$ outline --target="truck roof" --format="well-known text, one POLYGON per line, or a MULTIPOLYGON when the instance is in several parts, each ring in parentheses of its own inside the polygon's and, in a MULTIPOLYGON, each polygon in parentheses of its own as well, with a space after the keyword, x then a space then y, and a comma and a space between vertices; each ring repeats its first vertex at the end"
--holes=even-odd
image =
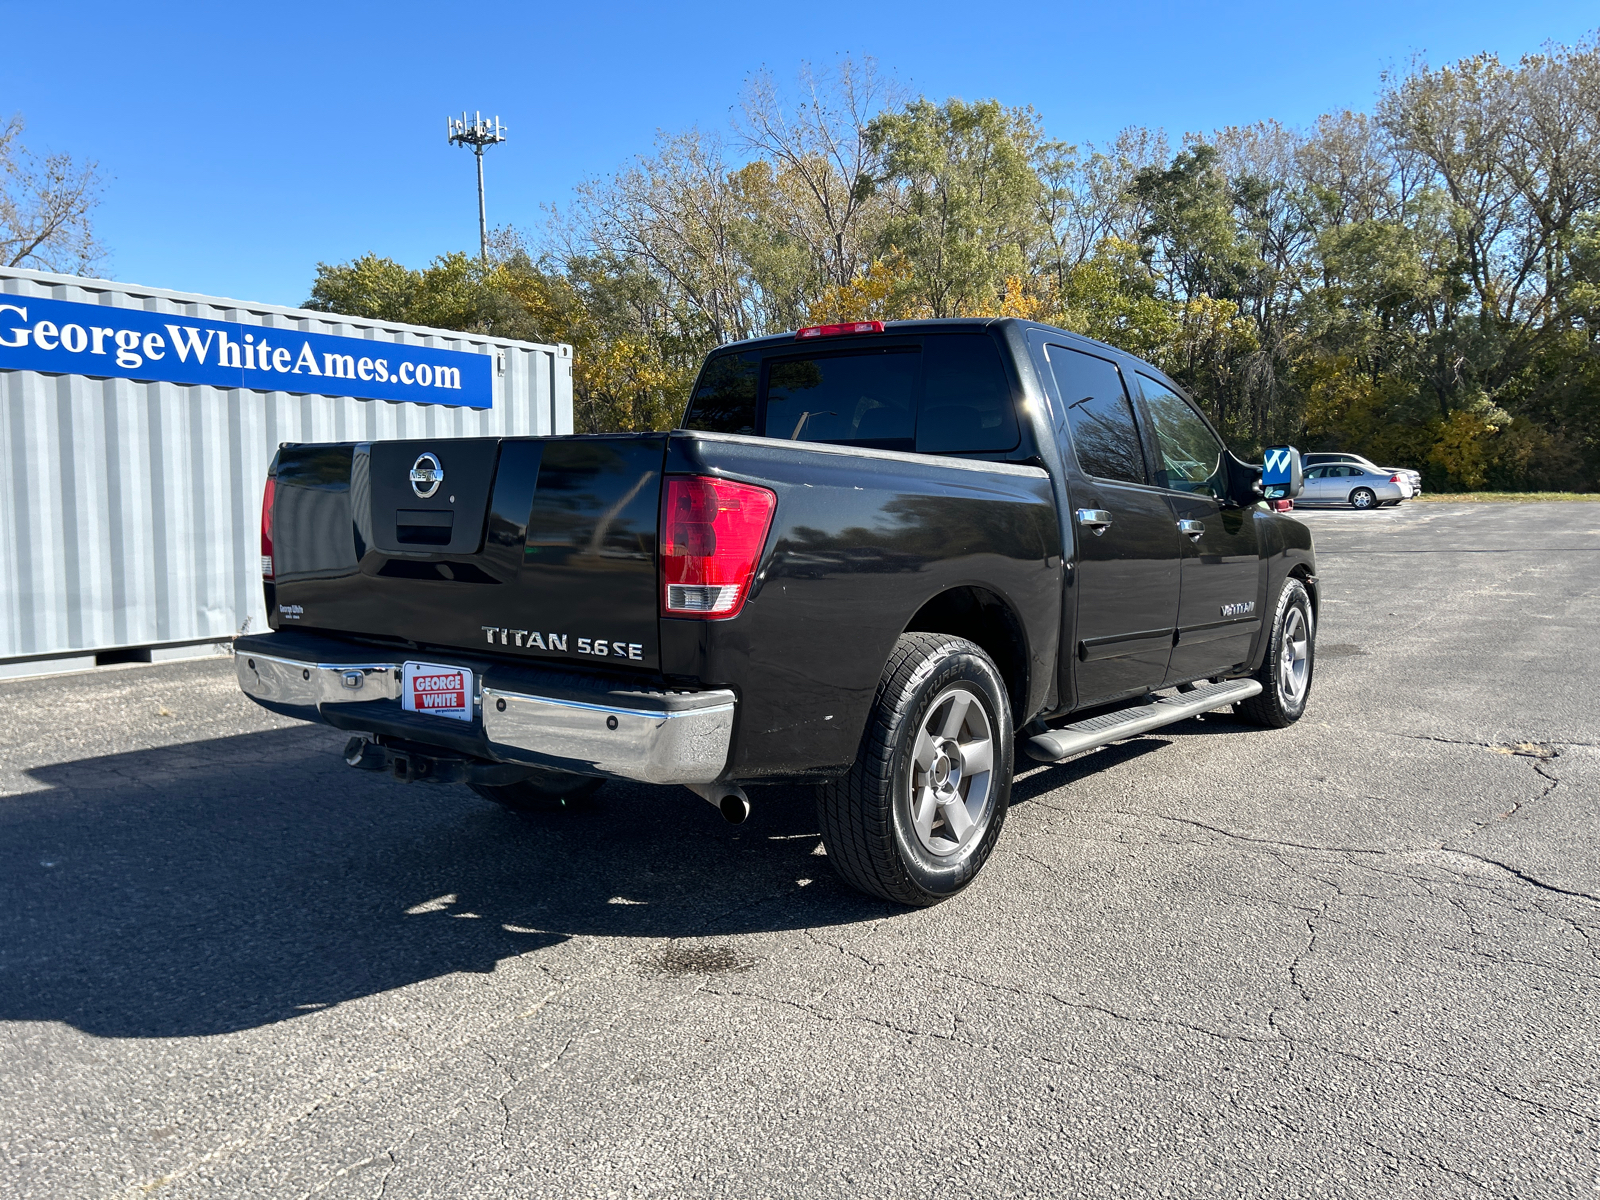
MULTIPOLYGON (((986 329, 993 326, 1013 326, 1021 328, 1038 328, 1097 349, 1104 353, 1121 357, 1130 357, 1125 351, 1087 336, 1041 322, 1012 317, 951 317, 884 321, 884 334, 943 332, 986 329)), ((795 330, 727 343, 717 347, 718 351, 735 348, 760 349, 796 343, 795 330)))

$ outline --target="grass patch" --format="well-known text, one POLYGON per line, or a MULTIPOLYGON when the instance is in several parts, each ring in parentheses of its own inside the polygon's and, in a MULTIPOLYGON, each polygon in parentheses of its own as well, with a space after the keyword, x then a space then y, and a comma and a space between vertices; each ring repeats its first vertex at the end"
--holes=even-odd
POLYGON ((1470 492, 1466 493, 1428 493, 1413 499, 1418 503, 1441 502, 1464 503, 1521 503, 1587 501, 1600 501, 1600 493, 1542 492, 1515 493, 1511 492, 1470 492))

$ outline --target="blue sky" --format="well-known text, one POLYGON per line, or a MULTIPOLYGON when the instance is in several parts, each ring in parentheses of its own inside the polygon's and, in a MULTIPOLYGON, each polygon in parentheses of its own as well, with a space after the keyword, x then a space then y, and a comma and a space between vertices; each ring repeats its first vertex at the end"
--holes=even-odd
POLYGON ((1034 104, 1053 137, 1101 141, 1129 123, 1166 127, 1172 134, 1270 118, 1303 125, 1325 110, 1369 106, 1382 74, 1420 53, 1436 64, 1488 49, 1510 60, 1550 40, 1573 43, 1600 22, 1591 3, 1506 3, 1168 4, 832 4, 344 5, 23 4, 0 0, 7 49, 0 75, 0 113, 25 115, 30 147, 96 158, 110 179, 97 227, 112 251, 108 274, 124 281, 290 305, 305 299, 318 260, 341 261, 370 250, 419 266, 443 251, 476 247, 476 194, 470 153, 446 145, 445 116, 467 109, 501 116, 512 140, 488 152, 490 222, 537 226, 543 204, 565 202, 575 184, 648 150, 658 129, 726 126, 747 74, 764 66, 787 81, 803 59, 823 65, 842 53, 873 55, 903 83, 924 94, 1034 104))

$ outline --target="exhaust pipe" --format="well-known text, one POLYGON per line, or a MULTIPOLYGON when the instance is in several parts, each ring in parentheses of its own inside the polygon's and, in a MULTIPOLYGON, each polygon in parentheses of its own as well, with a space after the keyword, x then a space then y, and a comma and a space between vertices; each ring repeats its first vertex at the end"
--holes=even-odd
POLYGON ((688 788, 717 808, 727 822, 731 824, 742 824, 749 816, 751 809, 749 798, 741 787, 734 784, 716 783, 712 784, 686 784, 688 788))

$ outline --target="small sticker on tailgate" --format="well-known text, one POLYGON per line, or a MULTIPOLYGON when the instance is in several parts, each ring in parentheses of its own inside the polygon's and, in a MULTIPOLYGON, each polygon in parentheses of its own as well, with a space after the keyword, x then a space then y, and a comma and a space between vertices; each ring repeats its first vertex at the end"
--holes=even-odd
POLYGON ((472 670, 446 665, 409 661, 403 664, 401 700, 404 711, 418 712, 470 721, 472 717, 473 675, 472 670))

